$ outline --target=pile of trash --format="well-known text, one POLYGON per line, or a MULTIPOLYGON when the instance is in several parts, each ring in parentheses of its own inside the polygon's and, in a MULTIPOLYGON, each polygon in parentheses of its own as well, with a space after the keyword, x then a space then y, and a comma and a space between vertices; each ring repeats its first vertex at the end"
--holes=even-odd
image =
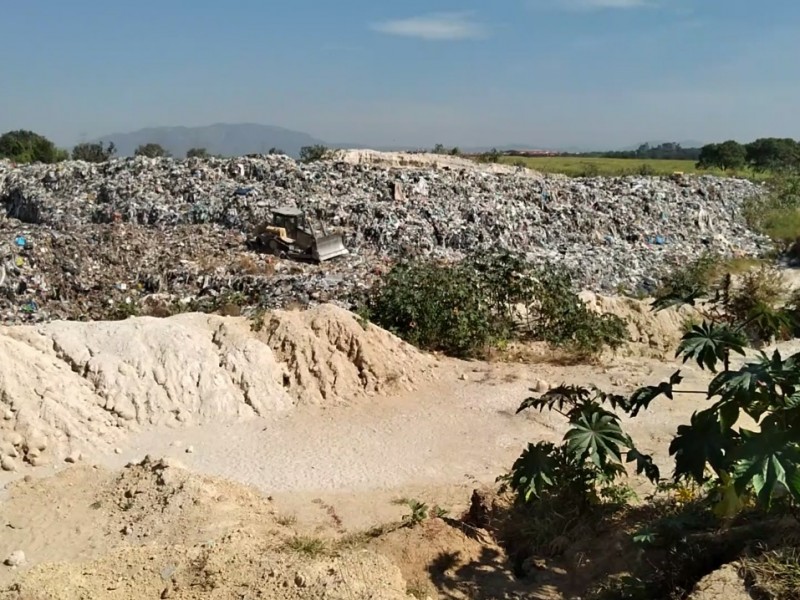
POLYGON ((238 298, 246 307, 252 302, 271 308, 293 303, 346 302, 353 290, 364 287, 396 258, 422 256, 459 260, 466 252, 505 249, 524 252, 535 263, 552 262, 572 270, 580 287, 603 292, 651 287, 659 273, 709 251, 727 254, 757 255, 769 247, 769 241, 748 229, 739 211, 743 201, 763 191, 747 180, 707 176, 672 178, 625 177, 572 179, 519 170, 444 165, 434 168, 338 160, 300 163, 284 156, 252 156, 229 159, 125 158, 99 164, 69 161, 53 165, 14 165, 0 160, 0 320, 7 322, 61 318, 105 318, 134 309, 145 296, 169 297, 187 305, 201 298, 238 298), (280 206, 298 207, 333 231, 341 231, 350 255, 318 265, 300 264, 247 250, 246 240, 251 229, 269 218, 270 210, 280 206))

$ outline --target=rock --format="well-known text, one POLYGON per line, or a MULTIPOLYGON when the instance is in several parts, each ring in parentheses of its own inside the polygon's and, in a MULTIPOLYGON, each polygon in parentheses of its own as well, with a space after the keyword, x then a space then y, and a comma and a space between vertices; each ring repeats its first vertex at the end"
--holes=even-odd
POLYGON ((13 552, 5 559, 4 564, 7 566, 16 568, 24 565, 26 561, 26 557, 23 551, 17 550, 13 552))
POLYGON ((18 470, 18 466, 15 460, 8 456, 3 456, 0 460, 0 468, 5 471, 14 472, 18 470))
POLYGON ((538 379, 535 384, 534 388, 536 392, 543 394, 549 391, 551 388, 550 384, 546 381, 538 379))
POLYGON ((37 456, 32 458, 30 457, 27 459, 30 464, 35 467, 39 467, 48 465, 51 461, 45 456, 37 456))
POLYGON ((476 528, 487 529, 492 520, 492 515, 494 514, 497 495, 495 491, 486 487, 485 489, 475 489, 471 497, 470 507, 466 516, 465 521, 476 528))
POLYGON ((190 445, 185 449, 185 453, 189 454, 194 453, 194 447, 190 445))
POLYGON ((294 578, 294 582, 297 587, 304 588, 307 586, 307 581, 306 577, 302 574, 301 573, 297 573, 294 578))
POLYGON ((114 453, 119 455, 120 454, 122 453, 122 449, 117 447, 117 448, 114 449, 114 453))
POLYGON ((14 446, 7 442, 2 442, 0 445, 0 455, 4 455, 12 458, 16 458, 20 455, 17 450, 14 446))
POLYGON ((81 452, 77 451, 73 451, 65 458, 65 462, 70 463, 76 463, 80 461, 82 457, 82 456, 81 452))

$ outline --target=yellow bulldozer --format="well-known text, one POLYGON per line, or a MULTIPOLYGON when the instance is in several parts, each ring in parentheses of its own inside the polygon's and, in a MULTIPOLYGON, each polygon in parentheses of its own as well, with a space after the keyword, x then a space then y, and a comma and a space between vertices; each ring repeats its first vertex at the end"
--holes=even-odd
POLYGON ((344 245, 342 234, 328 234, 322 223, 316 229, 301 209, 290 207, 272 209, 270 222, 259 224, 254 230, 252 242, 256 245, 265 248, 278 257, 322 262, 350 253, 344 245))

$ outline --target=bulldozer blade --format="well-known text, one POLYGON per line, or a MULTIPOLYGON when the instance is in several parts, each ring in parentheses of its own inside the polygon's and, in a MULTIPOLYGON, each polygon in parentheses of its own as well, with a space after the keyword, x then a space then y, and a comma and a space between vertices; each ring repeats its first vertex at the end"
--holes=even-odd
POLYGON ((317 238, 313 250, 314 258, 320 262, 329 260, 341 256, 349 254, 349 252, 344 246, 341 235, 335 234, 317 238))

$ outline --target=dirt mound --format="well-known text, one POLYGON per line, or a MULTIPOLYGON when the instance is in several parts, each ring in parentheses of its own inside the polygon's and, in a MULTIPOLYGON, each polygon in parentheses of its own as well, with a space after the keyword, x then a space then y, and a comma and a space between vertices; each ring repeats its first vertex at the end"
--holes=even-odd
POLYGON ((739 575, 737 566, 730 564, 724 566, 703 578, 696 586, 689 597, 689 600, 715 600, 723 598, 727 600, 750 600, 752 597, 746 588, 744 581, 739 575))
POLYGON ((394 336, 373 326, 363 328, 352 313, 330 306, 323 306, 304 312, 267 312, 262 330, 254 332, 248 319, 189 313, 165 319, 143 317, 114 322, 55 322, 37 327, 11 327, 0 330, 0 352, 8 359, 0 363, 0 456, 6 470, 16 470, 25 464, 39 465, 71 455, 111 452, 125 433, 147 426, 186 426, 254 417, 284 411, 300 404, 343 403, 409 386, 428 375, 436 360, 417 351, 394 336))
POLYGON ((386 331, 374 325, 359 321, 352 313, 331 305, 327 305, 308 311, 275 311, 270 313, 258 338, 264 340, 287 369, 287 378, 284 382, 288 391, 306 402, 320 403, 330 400, 376 394, 401 385, 408 386, 435 363, 433 359, 386 331))
MULTIPOLYGON (((399 566, 410 593, 419 598, 445 597, 450 599, 495 598, 512 597, 513 593, 530 594, 530 587, 516 581, 504 551, 491 538, 486 532, 471 529, 454 519, 428 519, 415 527, 403 527, 375 539, 369 547, 390 558, 399 566)), ((536 595, 525 595, 531 598, 541 597, 536 595)))
POLYGON ((697 318, 697 313, 687 307, 666 309, 656 312, 651 309, 652 299, 641 300, 622 296, 605 296, 586 291, 579 294, 589 308, 604 313, 611 313, 627 321, 631 341, 630 350, 634 353, 660 358, 674 351, 683 333, 684 326, 688 319, 697 318))
POLYGON ((245 591, 255 597, 282 598, 404 598, 405 584, 399 572, 387 559, 365 552, 342 552, 335 557, 298 554, 287 547, 295 532, 280 524, 269 500, 246 487, 216 479, 197 476, 164 461, 147 458, 116 473, 77 467, 41 482, 20 482, 13 486, 2 510, 4 534, 0 539, 0 557, 22 549, 26 559, 20 570, 0 568, 0 583, 7 586, 0 599, 77 598, 240 598, 245 591))
POLYGON ((278 553, 250 535, 239 531, 217 543, 192 546, 161 546, 122 549, 102 559, 80 564, 66 563, 36 567, 6 592, 0 592, 0 600, 78 600, 86 598, 101 598, 121 600, 138 600, 142 598, 167 598, 181 600, 261 598, 279 599, 382 600, 406 600, 405 584, 397 567, 383 557, 365 552, 343 553, 334 557, 310 558, 306 556, 278 553))

